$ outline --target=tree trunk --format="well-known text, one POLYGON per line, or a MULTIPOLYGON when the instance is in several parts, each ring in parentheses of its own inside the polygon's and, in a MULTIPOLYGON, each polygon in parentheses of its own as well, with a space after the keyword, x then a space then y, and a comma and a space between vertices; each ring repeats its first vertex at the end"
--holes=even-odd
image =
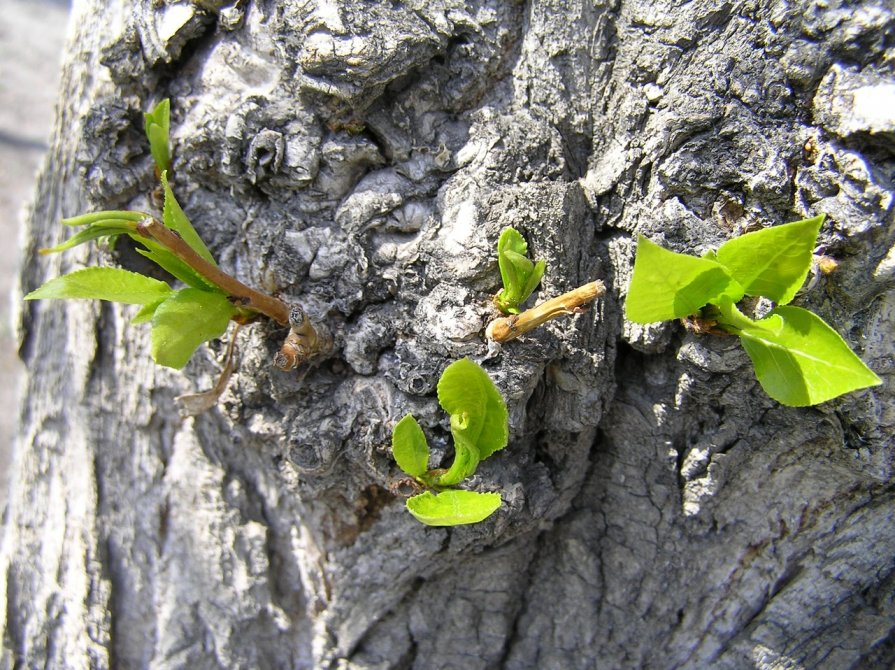
POLYGON ((20 350, 30 374, 0 567, 5 595, 2 668, 816 668, 890 667, 895 661, 893 327, 895 323, 893 10, 886 3, 632 0, 369 3, 361 0, 77 1, 51 156, 40 178, 22 276, 24 290, 84 263, 136 263, 124 253, 85 248, 50 258, 34 253, 66 236, 58 218, 96 209, 144 208, 154 179, 140 114, 162 97, 172 98, 175 192, 222 266, 243 281, 300 304, 335 334, 336 352, 317 366, 286 374, 269 365, 285 332, 261 322, 239 336, 240 364, 219 407, 193 419, 179 417, 175 396, 212 385, 226 341, 201 350, 181 374, 151 364, 146 326, 128 324, 134 308, 87 301, 29 303, 23 310, 20 350), (784 408, 764 395, 736 338, 694 335, 673 324, 642 328, 622 319, 637 233, 696 254, 745 230, 826 212, 821 242, 840 267, 797 298, 832 324, 887 383, 810 409, 784 408), (503 509, 481 524, 447 529, 419 525, 388 488, 400 476, 389 449, 392 424, 412 410, 441 458, 450 461, 448 422, 433 393, 442 369, 464 355, 484 363, 510 408, 510 446, 480 467, 473 484, 503 493, 503 509), (551 323, 499 348, 482 339, 498 284, 495 240, 507 224, 518 228, 547 267, 539 301, 601 277, 610 289, 593 309, 551 323))

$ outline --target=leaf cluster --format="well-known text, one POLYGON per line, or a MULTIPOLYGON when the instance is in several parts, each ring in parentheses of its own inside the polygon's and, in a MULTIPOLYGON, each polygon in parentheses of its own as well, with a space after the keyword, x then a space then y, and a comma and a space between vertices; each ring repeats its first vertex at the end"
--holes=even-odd
POLYGON ((837 332, 816 315, 805 309, 789 305, 804 282, 811 267, 816 239, 825 216, 820 216, 746 234, 725 243, 719 249, 700 258, 670 251, 639 236, 633 275, 626 302, 626 317, 634 322, 648 323, 686 317, 697 314, 738 337, 753 363, 758 380, 769 396, 785 405, 796 406, 814 405, 852 391, 881 383, 880 379, 855 355, 837 332), (764 296, 778 305, 765 317, 757 320, 748 317, 735 306, 745 296, 764 296))
POLYGON ((541 281, 546 267, 544 259, 536 262, 528 258, 528 245, 520 233, 512 227, 505 227, 498 240, 498 263, 504 287, 495 298, 495 304, 504 314, 519 314, 520 305, 526 301, 541 281))
MULTIPOLYGON (((170 250, 140 232, 139 224, 150 217, 148 213, 128 211, 102 211, 62 220, 63 225, 82 229, 65 242, 53 248, 43 249, 41 253, 61 252, 87 242, 104 238, 112 240, 124 234, 137 243, 137 251, 184 284, 184 288, 175 289, 168 283, 120 268, 110 267, 89 267, 53 279, 25 296, 25 300, 82 298, 106 300, 142 306, 133 319, 133 323, 151 322, 151 356, 159 365, 181 369, 201 343, 218 337, 226 331, 229 321, 241 314, 223 290, 197 272, 170 250)), ((167 98, 145 115, 145 129, 164 193, 163 224, 177 234, 200 257, 215 266, 213 257, 176 200, 167 179, 170 157, 168 138, 170 104, 167 98)))
POLYGON ((436 386, 439 403, 450 416, 450 426, 454 442, 455 456, 451 467, 445 470, 428 468, 429 447, 421 426, 410 413, 393 427, 392 450, 398 466, 407 474, 429 490, 410 498, 406 504, 411 514, 424 524, 435 526, 449 526, 476 523, 486 518, 499 508, 502 500, 499 493, 483 493, 453 488, 463 480, 473 475, 480 462, 507 445, 508 437, 508 414, 504 400, 488 375, 477 363, 465 358, 448 365, 436 386))

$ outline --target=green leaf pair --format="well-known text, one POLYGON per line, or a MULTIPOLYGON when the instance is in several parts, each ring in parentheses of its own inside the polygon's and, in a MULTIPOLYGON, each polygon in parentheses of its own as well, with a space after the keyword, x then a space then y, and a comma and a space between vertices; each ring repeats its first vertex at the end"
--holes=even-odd
POLYGON ((421 427, 412 415, 407 415, 393 428, 392 447, 394 457, 399 467, 422 485, 441 492, 426 491, 407 500, 407 507, 411 514, 424 524, 435 526, 449 526, 476 523, 490 516, 502 503, 498 493, 481 493, 457 489, 442 490, 454 486, 474 473, 480 461, 506 446, 508 439, 508 414, 504 400, 486 372, 478 364, 464 358, 449 365, 440 378, 437 389, 439 403, 450 416, 451 433, 454 439, 455 455, 452 465, 446 470, 432 470, 428 469, 429 447, 421 427))
POLYGON ((717 251, 700 258, 668 251, 643 237, 639 238, 632 279, 626 303, 626 317, 634 322, 647 323, 686 317, 700 312, 723 329, 739 336, 754 365, 757 378, 768 395, 783 404, 793 406, 814 405, 855 390, 879 384, 881 380, 853 353, 838 333, 817 316, 804 309, 785 305, 793 299, 810 270, 816 239, 825 216, 820 216, 747 234, 724 243, 717 251), (750 319, 738 310, 734 304, 747 295, 765 297, 779 304, 767 317, 759 320, 750 319))
POLYGON ((526 301, 541 281, 545 270, 545 261, 541 260, 536 263, 527 257, 528 245, 520 233, 512 227, 503 228, 498 241, 498 262, 504 288, 495 296, 495 304, 503 313, 516 314, 520 313, 520 305, 526 301))
MULTIPOLYGON (((185 284, 187 288, 176 290, 164 282, 119 268, 105 267, 85 268, 51 280, 26 296, 25 300, 46 299, 98 299, 143 306, 133 319, 133 323, 151 322, 152 332, 151 356, 159 365, 181 369, 201 343, 218 337, 225 332, 230 320, 239 313, 223 291, 156 241, 137 232, 139 223, 150 216, 146 213, 126 211, 102 211, 62 220, 63 225, 84 228, 62 244, 40 251, 45 254, 60 252, 90 241, 127 235, 141 247, 136 250, 185 284)), ((152 112, 145 115, 145 127, 164 192, 163 223, 175 232, 200 256, 214 266, 214 259, 177 202, 167 180, 166 166, 170 164, 168 145, 169 101, 164 99, 152 112)))

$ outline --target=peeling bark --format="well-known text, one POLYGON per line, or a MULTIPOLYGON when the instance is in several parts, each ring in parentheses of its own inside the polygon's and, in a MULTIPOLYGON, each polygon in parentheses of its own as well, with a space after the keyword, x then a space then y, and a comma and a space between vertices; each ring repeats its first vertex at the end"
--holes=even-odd
POLYGON ((151 365, 146 329, 128 324, 132 308, 86 302, 27 304, 21 318, 21 355, 30 372, 0 565, 4 585, 2 668, 703 668, 890 667, 895 661, 893 326, 895 322, 894 128, 891 59, 895 12, 883 2, 645 2, 439 2, 85 0, 76 3, 51 156, 39 180, 22 275, 23 290, 84 263, 134 260, 92 248, 40 259, 34 251, 62 240, 58 219, 91 209, 143 208, 154 177, 139 115, 160 97, 172 97, 175 192, 222 267, 245 283, 300 305, 334 334, 335 353, 316 367, 286 374, 270 365, 285 333, 277 324, 254 323, 241 338, 239 365, 219 407, 196 418, 180 419, 174 397, 213 385, 226 340, 200 351, 182 374, 151 365), (747 230, 826 212, 821 242, 840 267, 796 299, 834 325, 886 384, 811 409, 782 408, 764 395, 735 339, 688 334, 676 324, 643 327, 623 321, 622 306, 638 232, 683 252, 700 252, 747 230), (433 391, 443 367, 464 355, 482 362, 508 400, 511 444, 479 469, 474 486, 503 492, 504 507, 482 524, 452 529, 422 527, 388 491, 398 472, 389 454, 391 426, 410 410, 427 430, 437 459, 450 460, 448 424, 433 391), (500 347, 483 338, 499 280, 494 248, 505 225, 516 226, 547 265, 539 301, 602 278, 608 291, 591 310, 544 326, 500 347))

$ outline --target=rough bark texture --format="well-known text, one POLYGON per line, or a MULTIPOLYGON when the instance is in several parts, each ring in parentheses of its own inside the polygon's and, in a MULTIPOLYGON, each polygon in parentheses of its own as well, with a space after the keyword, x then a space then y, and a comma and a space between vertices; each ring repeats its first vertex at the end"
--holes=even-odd
POLYGON ((194 419, 179 419, 174 396, 212 384, 224 342, 200 352, 181 375, 151 364, 146 327, 127 325, 133 309, 87 302, 29 304, 23 313, 22 352, 30 377, 0 573, 5 584, 2 668, 704 668, 889 667, 895 660, 893 325, 895 321, 893 50, 895 15, 885 2, 667 1, 449 0, 384 3, 347 0, 156 2, 77 1, 52 155, 39 184, 22 281, 26 290, 67 269, 111 257, 94 249, 37 259, 35 249, 62 239, 58 218, 95 208, 143 207, 154 177, 139 114, 162 96, 172 97, 176 192, 222 265, 244 281, 300 303, 336 334, 337 352, 317 367, 284 375, 269 364, 285 332, 255 324, 241 342, 241 363, 220 407, 194 419), (831 321, 887 383, 809 410, 783 408, 764 396, 735 338, 696 337, 675 324, 642 328, 621 318, 637 232, 680 251, 699 252, 744 231, 827 212, 821 240, 840 268, 797 299, 831 321), (449 530, 421 527, 387 489, 398 473, 389 453, 391 425, 412 410, 445 460, 450 459, 448 423, 432 391, 444 366, 463 355, 484 362, 510 405, 511 445, 480 468, 474 486, 504 492, 504 508, 483 524, 449 530), (548 264, 541 299, 601 277, 609 292, 591 311, 549 325, 501 348, 483 343, 498 278, 494 248, 500 228, 513 224, 548 264))

